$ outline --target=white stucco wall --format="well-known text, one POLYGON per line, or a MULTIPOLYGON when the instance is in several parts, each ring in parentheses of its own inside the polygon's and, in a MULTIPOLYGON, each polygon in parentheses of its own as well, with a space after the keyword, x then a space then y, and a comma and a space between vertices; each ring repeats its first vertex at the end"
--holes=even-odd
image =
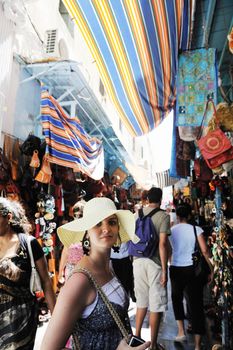
POLYGON ((7 19, 4 15, 3 10, 1 5, 0 7, 0 145, 2 146, 3 139, 2 135, 2 131, 5 131, 11 132, 12 123, 10 123, 9 112, 10 83, 12 66, 13 58, 13 52, 14 30, 14 26, 12 22, 7 19), (7 127, 9 123, 9 126, 6 131, 6 126, 7 127))
POLYGON ((39 132, 38 136, 42 137, 41 132, 41 124, 39 120, 39 129, 38 128, 37 118, 40 113, 40 83, 36 80, 31 80, 22 84, 20 82, 30 77, 29 74, 22 69, 17 62, 14 62, 15 77, 18 77, 18 81, 13 83, 16 87, 17 93, 15 97, 15 107, 13 112, 14 126, 14 130, 13 128, 14 135, 24 140, 29 133, 30 132, 35 133, 39 132))

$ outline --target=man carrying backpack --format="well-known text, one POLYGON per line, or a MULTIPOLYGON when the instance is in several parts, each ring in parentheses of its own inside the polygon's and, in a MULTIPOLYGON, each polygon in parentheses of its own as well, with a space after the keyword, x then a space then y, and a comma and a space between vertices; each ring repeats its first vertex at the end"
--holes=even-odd
POLYGON ((136 336, 140 337, 142 325, 148 309, 150 310, 150 316, 149 320, 151 333, 151 350, 161 350, 165 348, 162 345, 157 343, 158 332, 162 315, 167 308, 167 266, 169 245, 168 238, 170 234, 170 216, 160 209, 162 197, 162 190, 153 186, 148 192, 148 199, 149 203, 147 207, 142 208, 143 214, 139 212, 136 216, 136 235, 148 237, 146 238, 140 237, 140 242, 136 246, 130 243, 129 252, 133 257, 133 268, 135 287, 136 303, 137 307, 136 314, 136 336), (151 242, 152 237, 154 242, 153 250, 151 242), (149 213, 154 214, 149 218, 149 213), (150 227, 152 223, 153 228, 150 227))

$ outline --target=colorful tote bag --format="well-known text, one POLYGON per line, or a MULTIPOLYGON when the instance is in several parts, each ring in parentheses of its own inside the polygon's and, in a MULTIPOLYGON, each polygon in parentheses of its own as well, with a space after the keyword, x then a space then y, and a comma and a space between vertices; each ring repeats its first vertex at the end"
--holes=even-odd
MULTIPOLYGON (((176 126, 200 126, 201 124, 203 115, 205 110, 206 102, 210 96, 216 105, 217 93, 217 70, 215 49, 207 49, 203 48, 198 50, 186 51, 180 54, 179 59, 179 65, 177 81, 177 99, 176 110, 177 114, 176 121, 176 126)), ((207 114, 205 120, 206 126, 209 120, 212 116, 212 109, 207 111, 207 114)))

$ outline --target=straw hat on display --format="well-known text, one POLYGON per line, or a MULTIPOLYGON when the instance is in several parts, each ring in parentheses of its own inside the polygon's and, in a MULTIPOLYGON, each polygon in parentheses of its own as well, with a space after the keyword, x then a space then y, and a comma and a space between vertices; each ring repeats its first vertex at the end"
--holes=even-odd
POLYGON ((117 209, 113 201, 107 198, 101 197, 96 197, 87 202, 84 207, 83 213, 83 217, 70 222, 63 225, 59 227, 57 231, 60 239, 64 246, 68 247, 72 244, 82 241, 84 235, 86 231, 92 228, 100 222, 106 218, 110 216, 115 214, 117 216, 119 223, 119 232, 120 238, 122 243, 131 240, 135 243, 139 242, 139 238, 135 235, 135 220, 134 216, 132 212, 128 210, 117 210, 117 209))

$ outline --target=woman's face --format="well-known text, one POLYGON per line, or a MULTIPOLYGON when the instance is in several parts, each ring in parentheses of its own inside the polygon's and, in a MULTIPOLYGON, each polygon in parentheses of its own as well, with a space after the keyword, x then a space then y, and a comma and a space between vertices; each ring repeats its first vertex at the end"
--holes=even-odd
POLYGON ((117 241, 119 230, 119 226, 118 219, 116 215, 113 215, 106 218, 100 222, 88 231, 88 235, 91 243, 91 245, 100 246, 104 248, 111 248, 117 241))
POLYGON ((9 225, 8 220, 9 222, 9 214, 5 216, 2 216, 0 213, 0 235, 1 235, 5 234, 8 229, 9 229, 9 225))

